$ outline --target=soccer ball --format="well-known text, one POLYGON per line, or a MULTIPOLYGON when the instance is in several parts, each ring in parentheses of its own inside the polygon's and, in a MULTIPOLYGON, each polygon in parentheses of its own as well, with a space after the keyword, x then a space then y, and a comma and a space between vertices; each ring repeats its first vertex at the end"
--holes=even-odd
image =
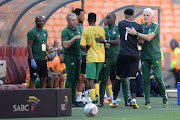
POLYGON ((86 104, 84 108, 84 114, 89 117, 93 117, 94 116, 98 113, 98 109, 96 105, 92 103, 88 103, 90 104, 86 104))

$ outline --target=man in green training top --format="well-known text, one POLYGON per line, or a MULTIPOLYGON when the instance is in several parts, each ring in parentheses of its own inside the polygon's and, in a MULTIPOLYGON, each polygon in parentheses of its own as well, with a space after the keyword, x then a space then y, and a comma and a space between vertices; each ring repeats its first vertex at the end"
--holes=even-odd
MULTIPOLYGON (((109 77, 112 70, 112 68, 116 68, 116 64, 117 58, 119 54, 120 48, 120 36, 118 28, 118 25, 115 24, 116 16, 114 13, 110 13, 109 15, 108 13, 106 20, 107 18, 107 26, 104 27, 105 33, 106 31, 105 37, 106 35, 106 40, 100 39, 96 39, 97 42, 104 43, 105 41, 105 62, 102 71, 102 79, 100 85, 100 102, 99 107, 103 107, 104 105, 104 96, 107 83, 109 77)), ((129 95, 128 97, 129 92, 128 89, 128 84, 126 79, 122 79, 122 85, 125 102, 125 105, 128 105, 128 101, 129 95)), ((110 105, 111 107, 111 104, 110 105)))
POLYGON ((160 42, 160 29, 159 24, 153 22, 154 11, 150 8, 146 8, 143 12, 144 18, 145 23, 142 24, 143 30, 143 35, 142 33, 138 33, 134 28, 128 29, 127 30, 129 34, 136 35, 141 39, 145 41, 142 47, 141 55, 142 63, 143 82, 143 86, 145 97, 145 108, 151 108, 150 103, 150 73, 151 69, 153 69, 155 78, 158 83, 158 84, 162 98, 163 98, 163 108, 168 108, 168 104, 166 92, 164 83, 162 78, 161 71, 161 61, 160 42))
POLYGON ((80 70, 81 64, 80 59, 81 61, 80 50, 80 43, 81 33, 79 28, 77 25, 77 17, 75 13, 69 13, 66 18, 67 18, 68 25, 67 27, 63 29, 61 38, 62 42, 62 44, 64 51, 64 61, 66 65, 67 79, 66 78, 65 88, 71 88, 72 90, 72 107, 82 107, 83 105, 76 102, 76 93, 77 85, 79 81, 80 77, 80 70))
POLYGON ((47 38, 48 34, 46 30, 44 29, 43 29, 45 18, 44 16, 37 16, 35 21, 36 25, 36 26, 29 31, 27 35, 27 42, 28 42, 27 46, 29 54, 28 60, 30 71, 30 79, 29 88, 34 88, 34 85, 37 75, 38 74, 40 78, 40 88, 45 88, 46 86, 46 82, 48 75, 47 62, 46 58, 47 42, 47 38))

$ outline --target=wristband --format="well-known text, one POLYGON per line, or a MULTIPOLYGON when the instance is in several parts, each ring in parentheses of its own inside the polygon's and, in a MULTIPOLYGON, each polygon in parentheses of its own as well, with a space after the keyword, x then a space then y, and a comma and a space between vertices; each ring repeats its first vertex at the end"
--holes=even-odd
POLYGON ((107 43, 107 40, 104 40, 104 43, 107 43))

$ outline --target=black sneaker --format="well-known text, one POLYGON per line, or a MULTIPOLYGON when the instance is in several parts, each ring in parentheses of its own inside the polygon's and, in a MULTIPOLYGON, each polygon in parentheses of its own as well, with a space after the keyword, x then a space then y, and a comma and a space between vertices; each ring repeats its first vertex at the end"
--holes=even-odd
POLYGON ((105 106, 104 103, 100 103, 99 106, 100 107, 104 107, 105 106))
POLYGON ((79 101, 81 102, 78 102, 84 106, 86 105, 86 102, 79 101))
POLYGON ((72 107, 77 107, 75 106, 77 105, 72 103, 72 107))
POLYGON ((145 102, 145 108, 146 108, 150 109, 151 107, 150 102, 145 102))
POLYGON ((76 107, 83 107, 84 106, 82 102, 80 101, 81 102, 77 102, 75 103, 76 107))
POLYGON ((96 105, 97 105, 97 101, 93 101, 92 103, 96 105))
POLYGON ((96 101, 98 104, 99 99, 98 95, 96 95, 96 101))
POLYGON ((86 105, 87 103, 88 102, 83 102, 81 101, 84 107, 86 105))
POLYGON ((169 107, 168 104, 168 100, 167 99, 163 99, 163 108, 168 108, 169 107))
POLYGON ((125 102, 125 106, 132 106, 131 102, 131 98, 129 98, 128 101, 125 102))

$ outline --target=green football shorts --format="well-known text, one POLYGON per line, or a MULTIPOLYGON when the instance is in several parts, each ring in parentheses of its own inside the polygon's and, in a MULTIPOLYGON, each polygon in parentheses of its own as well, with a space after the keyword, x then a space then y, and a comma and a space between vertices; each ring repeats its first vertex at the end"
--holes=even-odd
POLYGON ((94 62, 92 63, 86 63, 86 78, 94 79, 98 80, 99 74, 101 70, 104 63, 105 62, 94 62))

